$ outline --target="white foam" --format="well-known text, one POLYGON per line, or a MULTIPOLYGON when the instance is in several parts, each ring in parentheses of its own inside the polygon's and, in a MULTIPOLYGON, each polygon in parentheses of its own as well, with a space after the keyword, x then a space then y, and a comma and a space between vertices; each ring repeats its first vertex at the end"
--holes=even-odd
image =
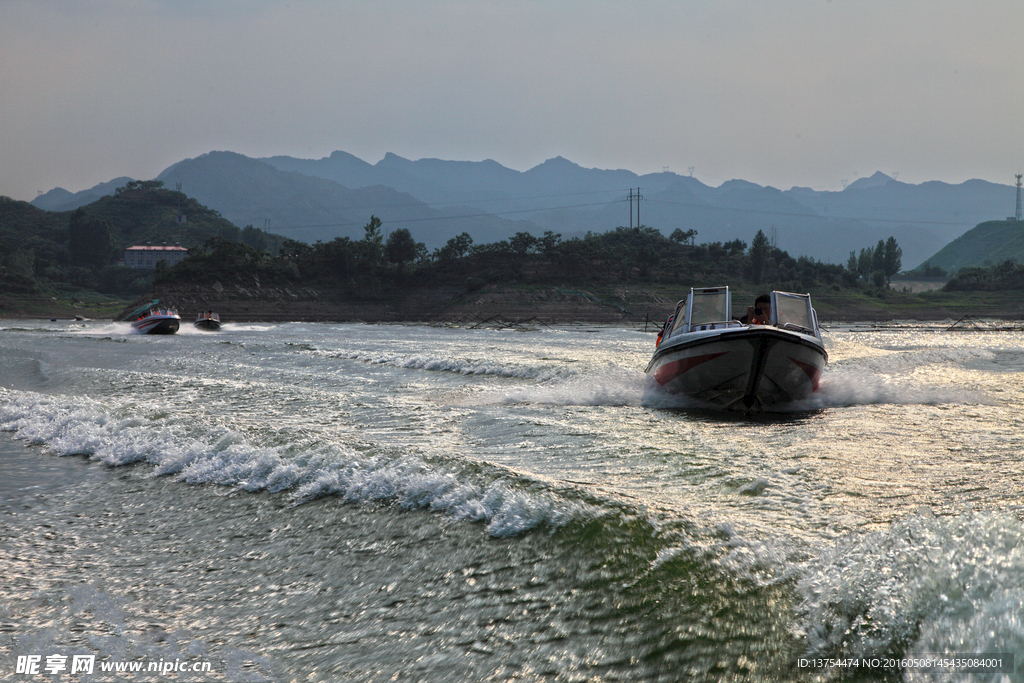
POLYGON ((125 336, 136 332, 128 322, 112 322, 105 324, 98 324, 84 325, 68 330, 74 334, 90 336, 125 336))
POLYGON ((978 393, 952 387, 916 384, 908 381, 896 381, 888 377, 865 369, 859 366, 853 367, 826 368, 818 389, 805 399, 776 407, 780 411, 805 411, 836 407, 883 404, 904 405, 935 405, 956 403, 977 404, 992 403, 991 399, 978 393))
POLYGON ((546 381, 553 378, 576 374, 574 369, 549 365, 539 365, 500 363, 490 359, 459 357, 437 357, 419 354, 401 354, 389 352, 357 350, 341 351, 328 351, 313 349, 306 349, 316 354, 357 361, 369 364, 386 365, 392 367, 439 372, 447 372, 464 375, 489 375, 514 378, 533 379, 540 381, 546 381))
POLYGON ((270 447, 251 444, 237 433, 222 428, 182 427, 160 413, 115 419, 111 416, 129 408, 105 406, 89 399, 54 397, 0 389, 0 430, 14 432, 16 437, 40 444, 58 455, 84 455, 112 466, 143 462, 153 465, 152 476, 168 475, 191 484, 217 484, 249 491, 291 492, 296 504, 331 494, 351 503, 394 503, 406 508, 426 508, 450 515, 453 519, 486 523, 488 532, 496 537, 517 534, 545 525, 556 528, 575 518, 597 515, 597 509, 545 490, 524 492, 520 479, 499 468, 466 467, 464 463, 454 463, 447 467, 429 464, 414 454, 368 449, 361 450, 338 443, 312 444, 294 456, 295 445, 270 447))
POLYGON ((805 638, 808 655, 829 657, 892 652, 925 653, 952 653, 1016 652, 1019 662, 1024 653, 1024 628, 1021 617, 1024 604, 1024 524, 1013 515, 994 512, 974 512, 955 517, 935 517, 924 511, 893 523, 887 531, 849 539, 808 564, 797 586, 803 597, 803 619, 796 632, 805 638))
POLYGON ((464 400, 463 404, 480 405, 526 404, 612 406, 636 406, 645 405, 645 396, 650 388, 650 380, 644 373, 610 364, 585 375, 577 374, 572 376, 525 386, 508 387, 485 391, 464 400))

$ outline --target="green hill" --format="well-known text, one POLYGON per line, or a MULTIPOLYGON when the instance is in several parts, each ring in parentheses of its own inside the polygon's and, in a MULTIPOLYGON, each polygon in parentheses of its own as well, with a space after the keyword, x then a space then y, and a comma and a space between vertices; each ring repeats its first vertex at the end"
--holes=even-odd
POLYGON ((72 211, 46 211, 21 201, 0 196, 0 294, 33 296, 48 295, 71 291, 92 290, 107 294, 130 295, 145 291, 152 283, 153 271, 133 270, 119 264, 127 247, 144 243, 178 245, 192 249, 213 238, 245 243, 254 248, 277 251, 285 238, 250 227, 240 229, 214 211, 179 192, 164 189, 161 181, 130 182, 110 195, 72 211))
POLYGON ((1024 264, 1024 222, 1004 220, 981 223, 948 244, 926 261, 931 267, 938 266, 950 272, 968 267, 993 266, 1009 260, 1024 264))

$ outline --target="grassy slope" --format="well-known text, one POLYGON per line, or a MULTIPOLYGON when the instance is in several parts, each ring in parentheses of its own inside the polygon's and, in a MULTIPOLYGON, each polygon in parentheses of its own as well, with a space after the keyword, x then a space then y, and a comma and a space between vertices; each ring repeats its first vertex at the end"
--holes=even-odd
POLYGON ((948 271, 970 266, 995 265, 1007 260, 1014 260, 1019 263, 1024 263, 1024 223, 1013 221, 992 221, 979 224, 944 247, 927 261, 933 266, 940 266, 948 271))

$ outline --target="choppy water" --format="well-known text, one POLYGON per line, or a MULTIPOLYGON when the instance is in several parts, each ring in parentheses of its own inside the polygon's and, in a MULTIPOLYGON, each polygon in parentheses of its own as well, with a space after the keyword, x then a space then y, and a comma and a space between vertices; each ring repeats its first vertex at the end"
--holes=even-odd
MULTIPOLYGON (((120 324, 2 321, 0 327, 0 485, 0 678, 13 677, 18 655, 95 654, 99 660, 209 661, 213 674, 178 674, 158 680, 521 681, 841 680, 848 669, 800 667, 800 659, 864 654, 1014 653, 1024 673, 1024 465, 1024 334, 833 328, 825 333, 830 359, 819 393, 785 412, 751 418, 692 409, 656 390, 642 373, 653 347, 653 335, 626 328, 572 327, 506 331, 350 324, 227 325, 222 332, 147 338, 120 324)), ((859 670, 860 680, 962 680, 962 674, 859 670)), ((98 673, 80 680, 135 680, 98 673)), ((68 673, 39 679, 74 680, 68 673)))

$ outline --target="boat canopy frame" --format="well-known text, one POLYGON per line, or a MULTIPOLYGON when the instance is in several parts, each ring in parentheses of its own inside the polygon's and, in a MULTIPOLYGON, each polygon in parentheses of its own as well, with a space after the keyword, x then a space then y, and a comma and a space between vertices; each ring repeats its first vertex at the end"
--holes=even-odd
POLYGON ((673 326, 671 334, 736 327, 742 324, 732 319, 731 296, 728 286, 721 287, 691 288, 687 298, 677 304, 673 326))
POLYGON ((821 338, 815 309, 812 306, 809 294, 805 294, 777 291, 772 291, 770 295, 771 299, 771 324, 782 329, 795 331, 821 338))
MULTIPOLYGON (((731 296, 728 286, 692 288, 685 299, 678 302, 674 312, 671 330, 666 337, 679 333, 722 329, 744 326, 739 320, 733 318, 731 296)), ((773 290, 770 294, 771 307, 770 325, 783 329, 799 332, 820 338, 821 334, 815 310, 811 303, 810 295, 773 290)))

